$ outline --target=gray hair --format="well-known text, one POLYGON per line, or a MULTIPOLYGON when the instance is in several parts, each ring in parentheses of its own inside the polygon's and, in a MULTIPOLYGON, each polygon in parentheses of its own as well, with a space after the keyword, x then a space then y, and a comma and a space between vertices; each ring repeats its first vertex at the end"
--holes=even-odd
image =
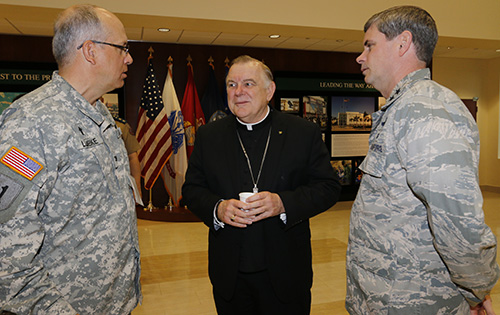
POLYGON ((364 27, 365 33, 374 24, 379 31, 385 35, 388 40, 392 40, 406 30, 411 31, 413 38, 413 42, 416 47, 416 53, 418 58, 429 66, 432 59, 433 54, 438 38, 437 28, 434 20, 428 12, 416 6, 396 6, 373 15, 366 23, 364 27))
POLYGON ((98 11, 100 8, 94 5, 85 4, 83 5, 76 5, 69 8, 60 13, 54 24, 54 35, 52 43, 52 48, 54 57, 59 67, 67 65, 71 62, 76 53, 77 47, 82 44, 87 40, 104 40, 106 36, 106 30, 102 24, 98 11))
POLYGON ((264 73, 267 80, 267 85, 269 85, 273 80, 273 76, 272 72, 268 66, 266 65, 261 61, 247 55, 242 55, 232 60, 231 64, 230 62, 230 67, 231 67, 236 64, 255 63, 257 63, 264 73))

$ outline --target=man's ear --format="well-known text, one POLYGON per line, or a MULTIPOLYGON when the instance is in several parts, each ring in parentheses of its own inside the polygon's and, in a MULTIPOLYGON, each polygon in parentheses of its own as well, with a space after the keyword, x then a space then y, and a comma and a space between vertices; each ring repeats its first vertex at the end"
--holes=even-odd
POLYGON ((96 50, 96 46, 91 40, 84 42, 81 49, 84 56, 85 60, 93 65, 97 64, 96 63, 96 56, 97 52, 96 50))
POLYGON ((271 81, 268 88, 267 89, 267 101, 269 102, 272 98, 276 89, 276 85, 274 81, 271 81))
POLYGON ((399 55, 402 56, 409 50, 412 44, 412 34, 410 31, 406 30, 399 35, 398 34, 399 51, 399 55))

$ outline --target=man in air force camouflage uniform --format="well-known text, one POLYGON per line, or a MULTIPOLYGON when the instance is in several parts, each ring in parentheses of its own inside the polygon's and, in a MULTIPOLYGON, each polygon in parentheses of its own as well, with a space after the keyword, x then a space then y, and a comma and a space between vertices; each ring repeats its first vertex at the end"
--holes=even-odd
POLYGON ((496 261, 496 238, 484 221, 482 198, 478 183, 479 137, 477 126, 465 106, 453 92, 431 80, 429 66, 438 35, 434 21, 426 11, 416 7, 404 6, 389 9, 373 16, 365 25, 364 51, 357 59, 367 83, 372 84, 387 99, 387 103, 374 116, 369 152, 360 167, 364 173, 358 194, 352 208, 347 256, 347 288, 346 309, 352 314, 468 314, 483 310, 493 312, 488 294, 498 279, 499 270, 496 261))
POLYGON ((114 15, 104 9, 89 5, 78 5, 65 10, 56 20, 53 50, 59 68, 48 83, 14 103, 0 118, 0 290, 0 312, 23 314, 129 314, 141 299, 139 279, 140 269, 135 208, 127 154, 120 133, 106 107, 97 99, 105 93, 123 85, 128 65, 132 63, 132 58, 128 53, 127 38, 122 24, 114 15))

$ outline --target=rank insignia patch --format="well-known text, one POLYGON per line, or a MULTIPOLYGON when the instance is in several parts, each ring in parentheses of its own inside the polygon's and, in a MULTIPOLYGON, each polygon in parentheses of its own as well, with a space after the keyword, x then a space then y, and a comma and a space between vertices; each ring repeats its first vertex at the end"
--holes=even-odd
POLYGON ((23 152, 13 146, 2 158, 0 161, 7 166, 16 172, 20 174, 30 180, 34 178, 43 167, 42 165, 32 158, 23 152))

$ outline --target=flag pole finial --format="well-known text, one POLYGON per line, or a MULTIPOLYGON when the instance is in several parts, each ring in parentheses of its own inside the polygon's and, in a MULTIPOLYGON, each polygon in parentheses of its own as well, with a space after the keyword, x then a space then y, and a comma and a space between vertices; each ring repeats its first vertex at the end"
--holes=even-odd
POLYGON ((224 59, 224 63, 226 64, 227 67, 230 61, 228 57, 226 56, 225 61, 224 59))
POLYGON ((148 61, 153 58, 154 49, 153 49, 151 45, 148 50, 149 54, 148 61))
POLYGON ((168 73, 172 79, 173 77, 172 69, 173 67, 173 59, 170 55, 167 60, 168 61, 167 65, 168 69, 168 73))
POLYGON ((209 63, 213 63, 214 61, 213 57, 211 55, 208 60, 209 63))

